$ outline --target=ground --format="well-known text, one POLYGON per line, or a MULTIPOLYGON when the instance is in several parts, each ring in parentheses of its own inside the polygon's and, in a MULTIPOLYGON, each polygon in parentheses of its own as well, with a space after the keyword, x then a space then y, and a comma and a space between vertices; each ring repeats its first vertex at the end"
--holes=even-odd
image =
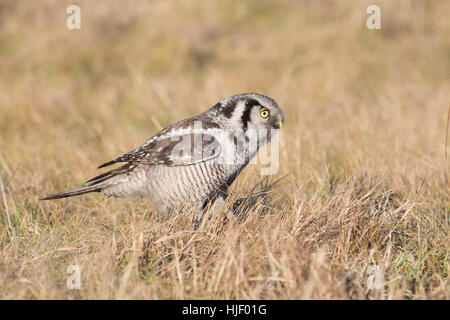
MULTIPOLYGON (((449 1, 159 1, 145 2, 77 1, 81 9, 81 30, 66 29, 67 8, 73 1, 24 1, 2 0, 0 10, 0 299, 67 299, 449 299, 449 181, 446 172, 445 143, 450 84, 449 1), (40 196, 76 187, 100 173, 95 167, 139 146, 154 133, 173 122, 202 112, 224 97, 243 92, 258 92, 276 99, 287 119, 280 138, 279 169, 266 183, 287 176, 274 185, 267 197, 232 220, 218 215, 194 233, 189 213, 166 219, 157 215, 145 200, 109 199, 96 194, 49 202, 37 201, 40 196), (375 2, 381 9, 381 30, 368 30, 366 8, 375 2), (80 269, 80 289, 69 289, 66 284, 72 264, 80 269)), ((231 200, 246 196, 263 177, 259 165, 250 165, 235 182, 231 200)))

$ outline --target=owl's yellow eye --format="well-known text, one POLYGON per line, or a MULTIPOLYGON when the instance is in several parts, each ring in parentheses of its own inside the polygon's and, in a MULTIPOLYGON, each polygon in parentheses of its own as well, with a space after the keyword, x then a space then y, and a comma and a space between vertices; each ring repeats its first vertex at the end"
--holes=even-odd
POLYGON ((269 111, 265 109, 261 111, 260 114, 262 118, 267 118, 269 115, 269 111))

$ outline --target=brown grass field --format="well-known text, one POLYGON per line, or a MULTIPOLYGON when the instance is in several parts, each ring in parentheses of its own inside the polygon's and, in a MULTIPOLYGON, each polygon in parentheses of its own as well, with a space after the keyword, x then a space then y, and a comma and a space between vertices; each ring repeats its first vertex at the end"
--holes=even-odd
MULTIPOLYGON (((450 299, 449 270, 449 233, 450 191, 445 158, 446 122, 450 99, 450 1, 190 1, 0 1, 0 299, 450 299), (267 196, 234 220, 217 216, 194 232, 189 214, 163 219, 142 199, 113 199, 94 194, 48 202, 37 201, 40 196, 79 186, 100 172, 95 167, 141 145, 146 139, 167 125, 205 110, 223 98, 240 92, 258 92, 275 98, 286 116, 279 156, 280 170, 265 183, 287 176, 274 186, 267 196), (66 29, 67 6, 74 3, 81 7, 81 30, 66 29), (380 5, 382 30, 368 30, 366 7, 374 3, 380 5), (69 265, 81 267, 81 290, 69 290, 66 286, 69 265), (382 283, 380 288, 369 287, 371 265, 379 267, 382 283)), ((232 187, 232 200, 246 196, 263 178, 257 165, 250 165, 232 187)))

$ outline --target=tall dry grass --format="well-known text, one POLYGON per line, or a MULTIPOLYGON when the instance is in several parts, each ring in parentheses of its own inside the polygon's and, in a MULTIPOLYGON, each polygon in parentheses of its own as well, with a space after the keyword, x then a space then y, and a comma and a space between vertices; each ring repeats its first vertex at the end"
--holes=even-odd
MULTIPOLYGON (((450 88, 449 1, 377 1, 382 11, 382 31, 365 28, 366 8, 372 1, 159 1, 145 2, 78 1, 83 14, 80 32, 65 29, 66 8, 72 1, 47 1, 33 2, 1 0, 0 11, 0 298, 68 299, 133 298, 158 299, 226 299, 449 299, 449 190, 445 175, 444 152, 445 128, 450 88), (202 111, 223 97, 242 92, 260 92, 276 99, 287 118, 281 141, 280 170, 274 179, 289 174, 272 189, 267 198, 232 221, 218 215, 194 233, 188 214, 162 220, 144 200, 107 199, 94 195, 51 202, 38 202, 38 196, 77 186, 98 173, 94 167, 138 146, 165 125, 202 111), (77 264, 81 269, 81 290, 66 289, 67 266, 77 264), (368 271, 375 264, 382 273, 383 286, 379 289, 368 289, 368 271)), ((233 200, 243 196, 262 178, 256 166, 247 168, 233 186, 233 200)))

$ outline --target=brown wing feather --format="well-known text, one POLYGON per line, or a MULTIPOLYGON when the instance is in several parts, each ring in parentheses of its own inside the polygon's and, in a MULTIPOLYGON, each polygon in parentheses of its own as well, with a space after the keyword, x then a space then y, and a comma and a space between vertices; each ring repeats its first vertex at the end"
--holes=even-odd
MULTIPOLYGON (((101 165, 99 169, 120 162, 139 163, 149 165, 164 165, 169 166, 190 165, 212 159, 218 156, 222 150, 219 142, 213 136, 205 134, 187 134, 183 135, 176 135, 161 139, 155 140, 145 145, 114 160, 101 165)), ((103 174, 98 177, 102 178, 103 174)))
POLYGON ((112 177, 117 175, 120 174, 132 171, 137 165, 136 163, 131 163, 131 162, 123 165, 119 167, 109 171, 101 174, 87 181, 87 182, 90 186, 92 185, 96 185, 107 180, 112 177))

